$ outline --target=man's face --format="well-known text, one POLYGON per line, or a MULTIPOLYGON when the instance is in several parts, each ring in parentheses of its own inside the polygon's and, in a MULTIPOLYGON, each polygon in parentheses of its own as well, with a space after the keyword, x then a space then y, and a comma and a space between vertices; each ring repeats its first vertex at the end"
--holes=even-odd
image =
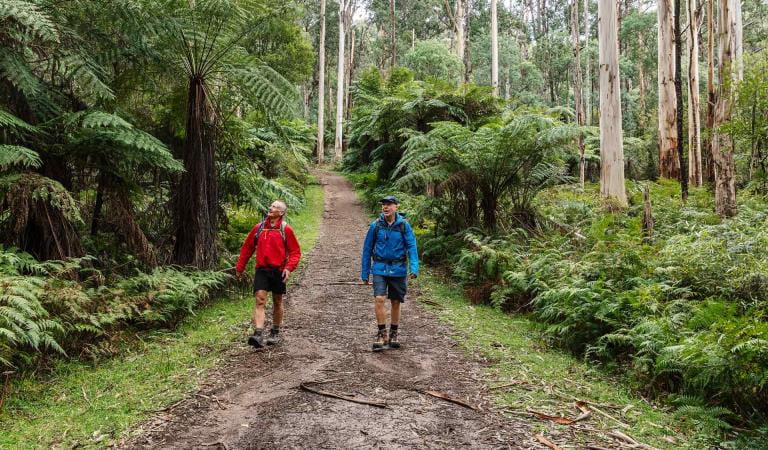
POLYGON ((398 209, 398 205, 394 203, 390 202, 383 202, 382 205, 382 211, 387 218, 392 217, 397 210, 398 209))
POLYGON ((277 202, 273 202, 270 206, 268 212, 268 217, 271 219, 276 219, 281 217, 284 213, 284 211, 282 205, 277 202))

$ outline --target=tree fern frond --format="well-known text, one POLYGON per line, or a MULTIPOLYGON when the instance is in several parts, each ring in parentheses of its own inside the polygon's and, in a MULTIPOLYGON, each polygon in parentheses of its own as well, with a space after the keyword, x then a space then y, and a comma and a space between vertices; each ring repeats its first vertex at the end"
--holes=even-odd
POLYGON ((2 26, 16 26, 22 31, 32 36, 48 41, 58 42, 59 38, 57 30, 50 18, 33 2, 21 0, 3 0, 0 4, 0 23, 5 22, 2 26))
POLYGON ((39 130, 34 126, 29 124, 21 119, 10 113, 0 108, 0 128, 10 128, 32 132, 36 132, 39 130))
POLYGON ((12 145, 4 145, 0 144, 0 169, 4 170, 11 166, 18 166, 38 168, 43 164, 37 152, 22 146, 12 145))

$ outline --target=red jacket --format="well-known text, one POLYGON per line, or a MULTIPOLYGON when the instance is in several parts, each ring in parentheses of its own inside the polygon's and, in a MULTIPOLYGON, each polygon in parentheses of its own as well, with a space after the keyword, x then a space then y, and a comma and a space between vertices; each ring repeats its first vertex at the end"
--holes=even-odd
POLYGON ((256 234, 261 223, 255 225, 246 238, 242 246, 236 267, 237 272, 243 271, 252 255, 256 250, 256 268, 271 267, 294 271, 298 265, 301 256, 300 247, 293 230, 287 223, 285 227, 285 243, 280 232, 281 218, 276 222, 275 226, 270 225, 269 219, 265 220, 263 229, 256 244, 255 239, 256 234), (286 246, 288 251, 288 256, 286 259, 286 246))

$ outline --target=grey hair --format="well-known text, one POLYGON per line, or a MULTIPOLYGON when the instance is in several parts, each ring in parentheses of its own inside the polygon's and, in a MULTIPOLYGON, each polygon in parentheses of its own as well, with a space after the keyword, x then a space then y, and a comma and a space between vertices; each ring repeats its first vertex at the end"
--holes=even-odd
POLYGON ((287 207, 286 203, 280 200, 276 200, 272 203, 275 205, 279 206, 283 214, 287 211, 287 207))

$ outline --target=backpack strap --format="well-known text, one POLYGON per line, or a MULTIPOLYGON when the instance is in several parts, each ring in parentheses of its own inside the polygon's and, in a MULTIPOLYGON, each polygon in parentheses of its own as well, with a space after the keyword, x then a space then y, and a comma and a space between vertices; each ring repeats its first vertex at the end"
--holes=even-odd
MULTIPOLYGON (((288 260, 288 253, 287 240, 285 230, 287 224, 285 221, 281 221, 279 229, 284 245, 285 252, 285 256, 284 265, 288 260)), ((260 224, 258 228, 254 239, 257 246, 258 244, 258 240, 261 234, 268 219, 268 217, 260 224)))
MULTIPOLYGON (((376 261, 378 260, 375 254, 376 244, 379 229, 383 227, 383 222, 381 218, 376 220, 376 225, 372 242, 371 249, 372 258, 376 261)), ((399 223, 399 228, 402 238, 403 246, 406 247, 406 240, 405 223, 405 219, 399 223)), ((392 261, 393 262, 402 262, 406 261, 407 255, 407 249, 405 249, 406 255, 402 260, 392 261)))

